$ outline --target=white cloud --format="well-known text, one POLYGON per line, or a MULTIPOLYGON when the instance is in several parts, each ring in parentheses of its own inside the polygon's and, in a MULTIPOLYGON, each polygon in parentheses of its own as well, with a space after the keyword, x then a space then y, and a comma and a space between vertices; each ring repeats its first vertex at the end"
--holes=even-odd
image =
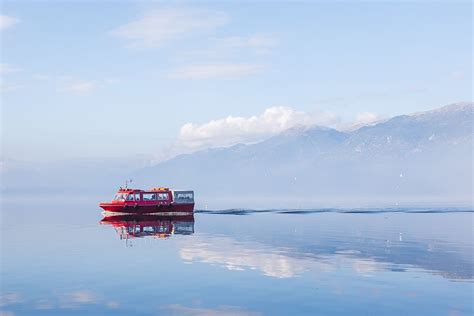
POLYGON ((360 258, 360 252, 352 251, 333 253, 322 253, 310 255, 274 247, 257 242, 243 241, 237 241, 230 237, 220 236, 221 237, 203 235, 194 237, 192 245, 177 242, 180 248, 179 253, 184 262, 200 262, 223 267, 231 271, 237 271, 256 270, 268 277, 283 279, 294 278, 310 271, 318 274, 331 272, 337 270, 342 266, 350 268, 359 274, 367 275, 386 270, 387 264, 383 262, 379 262, 369 258, 360 258))
POLYGON ((167 311, 167 314, 175 315, 188 316, 257 316, 262 315, 261 313, 248 310, 243 308, 231 306, 219 306, 215 308, 195 307, 189 307, 177 304, 173 304, 161 308, 167 311))
POLYGON ((10 16, 4 15, 0 15, 0 30, 4 30, 9 28, 20 22, 20 20, 16 18, 10 16))
POLYGON ((1 307, 6 306, 23 303, 22 302, 25 300, 22 294, 15 292, 5 292, 7 293, 2 293, 0 296, 0 305, 1 307))
POLYGON ((229 79, 242 77, 251 75, 256 74, 260 72, 264 69, 264 65, 252 64, 228 64, 221 63, 219 64, 211 64, 197 65, 185 67, 176 70, 170 74, 170 78, 177 79, 189 79, 193 80, 212 79, 220 78, 221 79, 229 79))
POLYGON ((57 298, 59 308, 63 308, 67 309, 76 308, 82 305, 99 304, 104 300, 102 296, 96 293, 86 290, 80 290, 72 292, 66 293, 61 293, 57 298))
POLYGON ((18 72, 22 69, 13 65, 4 63, 0 63, 0 75, 5 75, 18 72))
POLYGON ((208 308, 196 306, 194 307, 190 307, 182 305, 176 304, 165 306, 160 309, 166 310, 168 315, 197 316, 258 316, 263 314, 256 312, 247 310, 243 308, 232 306, 219 306, 215 308, 208 308))
POLYGON ((83 304, 90 304, 98 302, 100 299, 100 297, 94 293, 93 293, 89 291, 77 291, 69 294, 69 300, 72 302, 83 304))
POLYGON ((80 81, 78 82, 73 82, 64 84, 60 91, 71 92, 77 94, 87 94, 91 92, 97 88, 97 84, 91 81, 80 81))
POLYGON ((278 41, 275 37, 259 34, 256 34, 248 36, 234 36, 213 38, 196 49, 190 49, 177 51, 174 57, 180 60, 185 60, 190 59, 193 61, 197 59, 203 61, 224 61, 237 59, 241 60, 244 58, 252 58, 257 57, 254 55, 262 55, 269 54, 278 45, 278 41))
POLYGON ((225 118, 215 120, 202 124, 186 123, 180 130, 178 137, 178 144, 190 148, 199 148, 230 145, 241 142, 244 143, 254 142, 279 133, 289 128, 301 125, 306 126, 316 125, 327 126, 334 126, 339 123, 339 119, 336 115, 326 112, 307 113, 288 107, 279 106, 268 108, 260 115, 248 117, 229 116, 225 118))
POLYGON ((357 114, 356 119, 354 123, 356 125, 367 125, 375 122, 381 119, 381 118, 378 114, 371 112, 363 112, 357 114))
POLYGON ((121 81, 116 78, 112 78, 102 79, 98 78, 92 79, 87 79, 79 78, 69 75, 54 75, 40 74, 36 74, 31 76, 31 78, 39 83, 41 83, 55 86, 56 91, 69 93, 81 95, 85 95, 93 92, 99 89, 109 87, 121 81))
POLYGON ((105 306, 111 309, 116 309, 120 307, 120 304, 116 301, 109 301, 105 303, 105 306))
POLYGON ((112 309, 117 309, 120 305, 117 301, 111 300, 106 299, 101 295, 97 293, 86 290, 79 290, 73 292, 61 294, 58 298, 59 302, 59 306, 58 307, 67 309, 76 308, 81 306, 94 304, 97 305, 102 305, 106 307, 112 309))
MULTIPOLYGON (((241 244, 228 237, 210 237, 210 239, 205 239, 197 238, 192 246, 183 246, 180 250, 180 257, 186 262, 202 262, 215 265, 219 265, 233 271, 254 270, 259 270, 266 276, 277 278, 292 278, 308 270, 314 263, 312 260, 300 258, 293 258, 281 252, 277 252, 272 248, 256 242, 248 242, 241 244)), ((320 270, 331 269, 325 264, 316 264, 320 270)))
POLYGON ((384 118, 378 114, 371 112, 362 112, 357 114, 355 119, 353 121, 340 124, 337 126, 339 130, 349 132, 354 131, 362 127, 374 125, 384 121, 386 119, 384 118))
MULTIPOLYGON (((64 308, 66 309, 77 308, 81 306, 95 304, 104 306, 111 309, 117 309, 120 305, 118 301, 106 299, 103 295, 87 290, 79 290, 75 291, 56 294, 52 297, 43 297, 36 300, 33 307, 38 310, 46 310, 58 308, 64 308)), ((28 303, 29 300, 19 293, 11 292, 0 294, 0 307, 7 307, 11 305, 23 304, 28 303)), ((0 316, 2 315, 0 310, 0 316)))
POLYGON ((225 13, 218 11, 184 8, 169 8, 165 9, 155 10, 136 20, 119 27, 111 32, 114 35, 123 38, 129 41, 129 46, 137 48, 151 48, 158 47, 169 41, 187 37, 188 35, 212 30, 228 22, 229 18, 225 13))

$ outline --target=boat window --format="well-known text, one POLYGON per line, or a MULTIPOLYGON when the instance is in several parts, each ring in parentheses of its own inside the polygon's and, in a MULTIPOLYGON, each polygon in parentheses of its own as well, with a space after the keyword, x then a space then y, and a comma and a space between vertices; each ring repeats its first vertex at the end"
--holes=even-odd
POLYGON ((143 193, 143 200, 145 201, 149 201, 156 200, 156 194, 154 193, 143 193))
POLYGON ((128 201, 134 201, 134 195, 133 194, 129 194, 127 198, 128 201))
POLYGON ((140 201, 140 193, 135 193, 135 201, 140 201))
POLYGON ((177 199, 184 200, 192 200, 193 198, 193 194, 191 193, 177 193, 176 196, 177 199))
POLYGON ((160 200, 168 200, 169 198, 169 197, 168 193, 157 193, 157 199, 160 200))
POLYGON ((174 202, 179 204, 180 203, 194 203, 194 195, 193 191, 174 191, 174 202))
POLYGON ((126 194, 121 193, 117 193, 114 198, 115 201, 124 201, 126 197, 126 194))

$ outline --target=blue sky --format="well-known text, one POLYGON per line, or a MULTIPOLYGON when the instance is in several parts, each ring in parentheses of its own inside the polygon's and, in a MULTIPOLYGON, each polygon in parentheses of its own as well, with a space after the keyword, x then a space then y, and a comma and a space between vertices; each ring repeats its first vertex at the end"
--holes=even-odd
POLYGON ((78 158, 105 158, 160 157, 206 146, 227 145, 225 140, 252 141, 297 124, 318 124, 341 128, 355 121, 364 121, 430 109, 455 102, 472 100, 472 4, 468 2, 370 3, 290 2, 139 2, 3 1, 1 10, 2 138, 4 160, 49 161, 78 158))

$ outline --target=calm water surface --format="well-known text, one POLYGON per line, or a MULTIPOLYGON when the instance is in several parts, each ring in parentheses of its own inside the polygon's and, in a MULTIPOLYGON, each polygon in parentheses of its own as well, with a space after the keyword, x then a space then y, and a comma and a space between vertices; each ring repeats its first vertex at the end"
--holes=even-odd
POLYGON ((198 212, 194 217, 168 218, 117 218, 104 222, 95 201, 68 203, 45 199, 2 202, 1 287, 0 315, 293 315, 473 315, 473 212, 442 209, 410 210, 371 210, 368 214, 357 210, 270 211, 264 212, 244 211, 198 212))

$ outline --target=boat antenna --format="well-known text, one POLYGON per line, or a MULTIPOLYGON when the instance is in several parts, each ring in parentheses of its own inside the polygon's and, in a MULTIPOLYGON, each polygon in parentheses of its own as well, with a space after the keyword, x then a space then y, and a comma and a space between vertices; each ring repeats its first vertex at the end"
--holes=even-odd
POLYGON ((125 181, 125 189, 127 189, 128 188, 128 184, 132 182, 132 179, 129 179, 125 181))

